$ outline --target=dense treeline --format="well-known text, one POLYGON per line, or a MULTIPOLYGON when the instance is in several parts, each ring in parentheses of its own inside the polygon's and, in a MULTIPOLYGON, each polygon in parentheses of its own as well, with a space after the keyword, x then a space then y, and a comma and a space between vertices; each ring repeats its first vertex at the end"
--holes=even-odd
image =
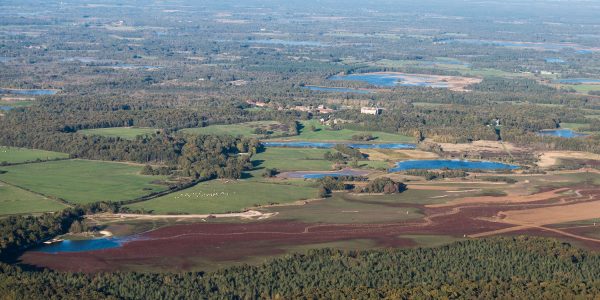
POLYGON ((87 274, 25 271, 18 267, 2 264, 0 268, 0 293, 7 299, 73 298, 96 299, 105 298, 138 299, 271 299, 277 298, 332 299, 370 299, 377 298, 400 299, 427 298, 516 298, 521 299, 544 298, 593 298, 600 293, 600 256, 554 240, 538 238, 517 237, 462 241, 448 246, 433 248, 345 251, 327 249, 311 250, 306 254, 296 254, 272 260, 262 265, 231 267, 212 273, 115 273, 87 274))

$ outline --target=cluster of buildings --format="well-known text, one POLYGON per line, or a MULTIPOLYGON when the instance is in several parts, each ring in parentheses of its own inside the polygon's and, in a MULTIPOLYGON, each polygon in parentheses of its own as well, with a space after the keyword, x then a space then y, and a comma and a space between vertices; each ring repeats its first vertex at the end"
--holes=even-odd
MULTIPOLYGON (((322 115, 331 114, 335 112, 336 110, 322 104, 317 106, 309 105, 299 105, 289 108, 289 109, 298 111, 318 114, 322 115)), ((361 107, 360 113, 362 114, 377 115, 381 115, 383 112, 383 108, 377 107, 361 107)), ((246 103, 257 107, 267 107, 270 105, 266 102, 251 100, 247 100, 246 103)), ((276 109, 283 110, 283 107, 280 106, 276 109)))

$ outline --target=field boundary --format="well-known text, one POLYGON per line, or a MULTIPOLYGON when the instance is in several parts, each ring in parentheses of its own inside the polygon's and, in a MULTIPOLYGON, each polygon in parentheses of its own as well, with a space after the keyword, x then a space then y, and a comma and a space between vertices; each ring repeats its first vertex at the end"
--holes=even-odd
POLYGON ((36 195, 41 196, 49 200, 54 201, 60 203, 69 207, 73 207, 74 204, 71 203, 59 197, 51 196, 40 193, 18 185, 12 184, 2 180, 0 180, 0 184, 1 183, 20 189, 21 189, 36 195))

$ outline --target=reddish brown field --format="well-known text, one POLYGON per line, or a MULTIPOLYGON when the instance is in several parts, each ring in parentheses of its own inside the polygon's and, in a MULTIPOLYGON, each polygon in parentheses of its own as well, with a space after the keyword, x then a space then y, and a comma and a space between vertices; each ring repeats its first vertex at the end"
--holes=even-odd
MULTIPOLYGON (((76 271, 91 272, 138 269, 167 270, 196 270, 227 263, 248 261, 288 253, 290 247, 353 240, 372 240, 377 247, 404 247, 415 246, 415 241, 400 236, 413 234, 424 235, 443 235, 463 238, 467 236, 532 234, 544 236, 560 237, 595 249, 600 248, 600 243, 593 240, 583 228, 557 229, 543 224, 514 224, 514 220, 508 218, 506 223, 502 221, 507 212, 524 212, 535 215, 537 219, 543 220, 543 214, 547 211, 560 221, 560 207, 573 208, 574 203, 583 203, 581 207, 595 206, 600 190, 595 188, 572 188, 577 193, 565 194, 541 192, 527 201, 505 202, 491 203, 487 201, 462 203, 451 206, 418 206, 425 215, 423 219, 381 224, 312 224, 290 221, 274 221, 268 220, 245 223, 199 223, 166 227, 142 234, 139 239, 125 244, 120 248, 89 252, 52 254, 37 252, 28 252, 20 258, 24 263, 65 271, 76 271), (538 196, 546 193, 548 197, 544 199, 538 196)), ((565 221, 573 221, 572 214, 566 213, 565 221)), ((591 216, 600 216, 600 212, 584 214, 591 216)))

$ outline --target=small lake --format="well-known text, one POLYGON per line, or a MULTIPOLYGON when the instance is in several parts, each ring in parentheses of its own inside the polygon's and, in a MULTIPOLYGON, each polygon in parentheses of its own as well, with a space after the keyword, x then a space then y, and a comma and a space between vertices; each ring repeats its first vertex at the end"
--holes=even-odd
POLYGON ((368 83, 368 84, 380 87, 392 87, 396 86, 419 87, 445 88, 449 87, 448 83, 442 82, 431 76, 421 75, 423 76, 397 73, 363 73, 365 74, 336 75, 329 78, 329 80, 338 81, 358 81, 368 83))
POLYGON ((566 63, 566 61, 560 58, 547 58, 544 60, 548 63, 560 63, 558 64, 566 63))
POLYGON ((564 79, 560 79, 555 81, 556 83, 571 84, 600 84, 600 79, 584 78, 568 78, 564 79))
POLYGON ((9 106, 0 106, 0 111, 8 111, 13 109, 13 107, 9 106))
POLYGON ((255 44, 270 44, 292 46, 309 46, 320 47, 327 46, 327 45, 317 41, 296 41, 292 40, 270 39, 259 39, 257 40, 246 40, 241 42, 243 42, 255 44))
POLYGON ((502 163, 487 161, 478 161, 456 160, 408 160, 406 161, 398 162, 396 167, 389 170, 391 172, 396 172, 415 169, 424 169, 428 170, 447 169, 455 170, 468 169, 495 170, 510 170, 517 169, 519 166, 502 163))
POLYGON ((368 172, 363 170, 344 169, 339 171, 306 171, 286 172, 281 174, 280 173, 281 177, 290 178, 313 179, 320 179, 326 177, 330 177, 353 176, 364 176, 368 174, 368 172))
POLYGON ((96 58, 92 57, 72 57, 70 58, 66 58, 61 61, 66 62, 74 62, 85 63, 89 63, 98 62, 98 60, 96 58))
POLYGON ((337 92, 340 93, 351 93, 364 94, 368 94, 372 93, 372 91, 366 90, 338 87, 330 87, 310 86, 305 86, 302 88, 307 89, 313 91, 337 92))
POLYGON ((539 135, 544 136, 552 136, 565 138, 569 138, 584 137, 588 135, 576 132, 570 129, 556 129, 554 130, 543 130, 539 132, 539 135))
POLYGON ((54 95, 58 93, 58 90, 40 89, 0 89, 0 94, 4 94, 23 95, 32 95, 36 96, 43 95, 54 95))
POLYGON ((116 69, 120 69, 127 70, 136 69, 153 70, 157 70, 163 68, 160 66, 140 65, 137 65, 122 63, 110 67, 116 69))
POLYGON ((322 142, 311 142, 291 141, 289 142, 261 142, 266 147, 279 147, 302 148, 312 148, 329 149, 334 148, 337 144, 342 144, 352 148, 363 149, 412 149, 416 148, 416 144, 400 143, 393 143, 371 144, 349 143, 342 142, 338 143, 322 142))
POLYGON ((44 245, 36 249, 32 251, 34 251, 53 254, 65 252, 80 252, 91 251, 115 248, 121 247, 126 240, 124 239, 108 237, 104 237, 102 238, 98 238, 86 240, 66 240, 48 245, 44 245))
POLYGON ((499 41, 479 39, 450 39, 442 42, 445 43, 463 43, 468 44, 493 46, 510 47, 517 48, 536 49, 540 49, 550 51, 558 51, 571 48, 582 54, 591 53, 594 51, 587 49, 581 49, 583 46, 575 44, 562 43, 540 42, 532 42, 510 41, 499 41))

